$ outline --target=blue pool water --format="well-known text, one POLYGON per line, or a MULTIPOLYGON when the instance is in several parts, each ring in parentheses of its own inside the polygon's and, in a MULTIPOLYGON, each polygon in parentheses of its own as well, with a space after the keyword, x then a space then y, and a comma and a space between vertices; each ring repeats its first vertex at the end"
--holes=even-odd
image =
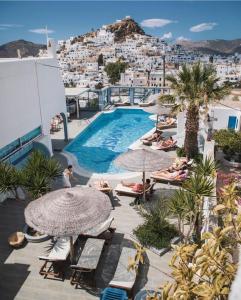
POLYGON ((90 171, 97 173, 117 173, 122 171, 116 167, 113 162, 117 156, 124 152, 126 152, 131 144, 154 127, 154 121, 149 119, 150 114, 140 109, 117 109, 110 113, 103 113, 69 144, 63 149, 73 154, 77 159, 80 166, 90 171))

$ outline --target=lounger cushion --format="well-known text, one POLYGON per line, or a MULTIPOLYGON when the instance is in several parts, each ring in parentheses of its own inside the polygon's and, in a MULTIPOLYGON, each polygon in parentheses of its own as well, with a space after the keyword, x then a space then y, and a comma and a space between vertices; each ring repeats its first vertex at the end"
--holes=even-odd
POLYGON ((82 252, 78 260, 77 264, 73 265, 71 265, 71 268, 76 269, 80 269, 95 270, 97 267, 102 251, 104 246, 105 240, 101 239, 88 238, 85 244, 82 252))
POLYGON ((114 277, 110 283, 109 284, 110 286, 123 288, 124 289, 131 289, 133 286, 135 282, 136 276, 136 272, 133 270, 128 270, 129 258, 134 259, 134 258, 136 254, 136 250, 132 248, 123 247, 115 273, 114 277))
POLYGON ((124 186, 120 183, 116 186, 115 190, 116 192, 128 194, 132 195, 136 196, 134 195, 139 195, 140 193, 133 191, 132 188, 124 186))
MULTIPOLYGON (((58 238, 53 248, 49 254, 48 256, 39 256, 38 258, 42 260, 55 261, 65 261, 67 258, 70 252, 70 241, 69 237, 61 237, 63 238, 58 238)), ((73 239, 73 243, 75 243, 78 237, 79 236, 74 236, 73 239)))

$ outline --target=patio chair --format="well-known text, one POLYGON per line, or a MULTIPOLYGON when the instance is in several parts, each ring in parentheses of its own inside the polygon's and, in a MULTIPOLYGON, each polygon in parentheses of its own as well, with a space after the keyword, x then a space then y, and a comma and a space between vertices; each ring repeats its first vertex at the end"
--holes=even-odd
POLYGON ((92 237, 99 239, 104 239, 108 245, 110 242, 115 232, 116 228, 110 225, 113 223, 114 219, 113 217, 109 217, 106 221, 92 229, 85 232, 86 233, 80 234, 80 236, 85 237, 92 237))
MULTIPOLYGON (((133 191, 131 187, 128 187, 124 186, 120 183, 116 186, 115 190, 118 195, 125 195, 133 197, 135 197, 136 201, 135 202, 142 197, 144 192, 142 190, 141 192, 133 191)), ((154 192, 154 188, 155 182, 153 182, 148 189, 145 190, 146 196, 148 196, 154 192)))
MULTIPOLYGON (((63 270, 65 266, 68 257, 70 253, 70 241, 69 237, 65 238, 58 238, 51 251, 47 256, 40 256, 38 257, 39 259, 44 261, 44 263, 41 268, 39 272, 40 275, 44 276, 44 278, 50 277, 64 279, 64 274, 63 270)), ((73 243, 75 243, 78 237, 79 236, 74 236, 73 239, 73 243)))
POLYGON ((81 273, 88 273, 93 272, 93 278, 94 280, 96 270, 104 247, 105 240, 92 238, 88 238, 86 242, 79 258, 76 264, 71 265, 73 272, 71 277, 70 282, 72 285, 76 285, 76 289, 80 283, 80 279, 81 273))
POLYGON ((155 99, 152 99, 146 102, 140 102, 139 105, 141 107, 146 107, 155 105, 155 99))
POLYGON ((131 293, 133 287, 136 279, 136 273, 135 271, 131 269, 129 271, 128 266, 130 257, 131 258, 135 259, 134 258, 136 254, 136 249, 131 248, 123 247, 121 253, 115 273, 113 278, 109 284, 110 287, 114 287, 123 289, 131 293))
POLYGON ((113 288, 107 287, 109 288, 106 288, 102 291, 100 296, 100 300, 128 300, 128 297, 126 291, 121 289, 113 288))
POLYGON ((130 100, 125 100, 122 102, 116 102, 115 101, 114 106, 118 107, 121 106, 130 106, 131 105, 129 101, 130 100))
POLYGON ((94 187, 100 191, 105 193, 109 195, 112 191, 112 189, 108 182, 106 181, 104 181, 101 185, 101 182, 100 181, 96 181, 95 183, 94 181, 94 187))

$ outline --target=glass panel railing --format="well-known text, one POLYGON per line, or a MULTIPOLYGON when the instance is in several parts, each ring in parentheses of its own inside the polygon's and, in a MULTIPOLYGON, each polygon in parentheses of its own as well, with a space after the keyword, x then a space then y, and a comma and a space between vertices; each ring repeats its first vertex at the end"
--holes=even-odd
POLYGON ((0 149, 0 159, 1 159, 7 156, 11 153, 13 152, 21 146, 20 141, 20 139, 18 139, 0 149))

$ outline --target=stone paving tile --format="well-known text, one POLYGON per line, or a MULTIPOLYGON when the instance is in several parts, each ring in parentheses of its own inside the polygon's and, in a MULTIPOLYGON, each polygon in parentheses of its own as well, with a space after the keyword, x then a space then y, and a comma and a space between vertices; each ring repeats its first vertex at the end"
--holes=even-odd
MULTIPOLYGON (((22 230, 24 223, 23 211, 27 203, 23 201, 17 201, 13 200, 4 202, 0 206, 0 217, 1 221, 0 226, 1 237, 0 242, 0 261, 2 264, 0 268, 0 300, 10 300, 14 299, 21 300, 73 300, 77 299, 89 300, 98 299, 101 289, 107 286, 114 274, 118 261, 122 246, 132 244, 132 240, 135 240, 132 230, 144 222, 138 210, 129 204, 134 201, 132 197, 118 196, 114 194, 115 198, 115 208, 111 213, 115 220, 114 223, 117 229, 111 244, 104 252, 102 256, 96 272, 96 288, 91 288, 87 284, 81 288, 76 289, 70 285, 69 278, 70 272, 67 272, 67 278, 63 282, 49 279, 43 279, 38 273, 42 262, 37 259, 38 255, 43 255, 50 241, 38 244, 28 243, 23 248, 16 250, 11 249, 7 243, 7 237, 13 232, 17 230, 22 230)), ((140 269, 134 288, 134 292, 144 288, 156 288, 165 282, 170 279, 171 270, 168 265, 172 255, 170 252, 161 257, 147 249, 145 263, 140 269)), ((157 184, 155 187, 156 191, 152 202, 147 203, 146 207, 161 198, 173 192, 177 187, 165 184, 157 184)), ((73 184, 88 184, 97 179, 88 178, 78 175, 73 184)), ((58 152, 54 155, 64 166, 68 165, 66 159, 58 152)), ((71 123, 75 134, 79 129, 80 123, 76 122, 71 123)), ((110 179, 110 185, 114 188, 119 181, 119 179, 110 179)), ((127 180, 129 181, 141 181, 141 175, 127 180)), ((174 151, 169 153, 173 158, 175 154, 174 151)), ((60 188, 61 184, 59 182, 55 188, 60 188)))

